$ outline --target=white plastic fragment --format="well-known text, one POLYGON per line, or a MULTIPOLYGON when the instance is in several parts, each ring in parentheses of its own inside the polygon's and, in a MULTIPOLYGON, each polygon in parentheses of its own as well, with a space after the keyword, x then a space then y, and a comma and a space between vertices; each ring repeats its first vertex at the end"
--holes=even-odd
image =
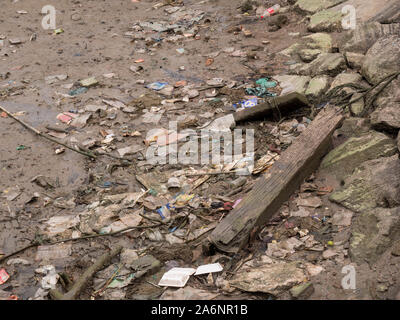
POLYGON ((190 268, 172 268, 172 269, 165 273, 161 279, 158 285, 160 286, 179 287, 184 287, 192 274, 196 273, 196 269, 190 268))
POLYGON ((224 269, 223 268, 219 263, 214 263, 216 264, 211 264, 203 265, 198 267, 196 272, 195 275, 199 275, 213 273, 220 272, 224 269))

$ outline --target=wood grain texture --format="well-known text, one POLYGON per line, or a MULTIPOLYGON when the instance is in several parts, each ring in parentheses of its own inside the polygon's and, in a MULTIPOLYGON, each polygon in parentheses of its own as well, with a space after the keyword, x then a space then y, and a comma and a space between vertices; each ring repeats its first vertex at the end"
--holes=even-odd
POLYGON ((269 171, 259 178, 253 189, 241 202, 226 218, 222 220, 210 236, 209 239, 219 250, 232 253, 237 253, 247 241, 251 230, 255 227, 266 223, 275 213, 280 207, 300 185, 304 179, 317 169, 323 156, 328 152, 331 146, 331 136, 335 129, 339 127, 344 118, 339 109, 328 106, 320 112, 316 118, 310 125, 293 143, 281 156, 279 160, 271 167, 269 171))

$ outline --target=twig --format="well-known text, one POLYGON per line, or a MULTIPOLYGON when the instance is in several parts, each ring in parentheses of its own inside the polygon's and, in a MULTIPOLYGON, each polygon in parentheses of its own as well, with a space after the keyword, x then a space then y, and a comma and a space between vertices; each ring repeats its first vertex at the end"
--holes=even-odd
POLYGON ((0 106, 0 110, 1 110, 16 121, 18 122, 26 128, 38 135, 50 141, 63 146, 71 150, 86 156, 93 159, 96 159, 96 155, 78 150, 67 145, 43 133, 31 126, 25 122, 19 119, 12 114, 6 109, 4 107, 0 106))
POLYGON ((162 226, 164 224, 160 223, 159 224, 155 224, 150 226, 142 226, 128 227, 112 233, 104 234, 97 234, 79 237, 77 238, 71 238, 53 241, 35 241, 29 245, 17 251, 5 256, 1 258, 0 259, 0 263, 2 263, 11 257, 23 252, 31 248, 36 247, 42 245, 55 245, 55 244, 67 242, 80 240, 85 239, 89 239, 99 237, 115 236, 125 232, 128 231, 136 229, 145 229, 162 226))
POLYGON ((62 294, 57 290, 50 290, 50 296, 55 300, 75 300, 86 285, 95 274, 99 271, 104 268, 104 266, 110 263, 113 258, 121 252, 123 246, 119 246, 109 253, 102 255, 93 265, 88 268, 85 272, 73 286, 66 294, 62 294))

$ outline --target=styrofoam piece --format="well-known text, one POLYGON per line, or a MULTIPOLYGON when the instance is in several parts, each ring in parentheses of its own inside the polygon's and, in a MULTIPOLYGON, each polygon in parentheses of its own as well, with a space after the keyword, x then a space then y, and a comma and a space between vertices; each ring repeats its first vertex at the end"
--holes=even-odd
POLYGON ((219 263, 214 263, 216 264, 210 264, 199 266, 196 271, 195 275, 198 275, 212 273, 220 272, 224 269, 223 268, 219 263))
POLYGON ((165 273, 161 279, 158 285, 161 286, 180 287, 184 287, 192 274, 196 273, 196 269, 190 268, 172 268, 172 269, 165 273))

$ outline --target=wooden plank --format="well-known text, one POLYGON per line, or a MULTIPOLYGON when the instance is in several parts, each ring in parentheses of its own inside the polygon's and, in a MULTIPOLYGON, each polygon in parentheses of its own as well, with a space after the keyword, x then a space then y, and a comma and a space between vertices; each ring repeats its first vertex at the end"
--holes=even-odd
POLYGON ((276 97, 271 99, 266 102, 253 107, 242 110, 237 112, 233 114, 236 123, 244 121, 253 120, 258 118, 262 118, 270 115, 274 112, 280 113, 282 115, 300 108, 303 107, 309 106, 309 103, 305 96, 295 92, 282 96, 276 97))
POLYGON ((322 110, 310 125, 293 143, 281 156, 279 160, 271 167, 269 171, 259 178, 252 190, 230 214, 222 220, 209 237, 209 239, 218 249, 226 252, 235 253, 248 241, 249 234, 254 227, 265 224, 275 213, 280 207, 300 185, 304 179, 317 169, 323 156, 328 152, 331 146, 331 136, 335 129, 339 127, 344 118, 339 109, 327 106, 324 110, 322 110))

